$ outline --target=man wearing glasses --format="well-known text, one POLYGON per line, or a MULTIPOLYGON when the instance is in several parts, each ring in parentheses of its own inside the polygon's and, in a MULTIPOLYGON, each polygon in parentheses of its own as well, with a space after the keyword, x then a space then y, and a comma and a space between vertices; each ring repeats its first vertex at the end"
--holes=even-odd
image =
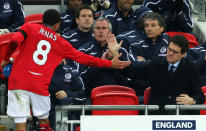
MULTIPOLYGON (((188 47, 188 41, 184 36, 180 35, 176 35, 171 38, 167 50, 166 57, 157 57, 151 60, 145 61, 137 61, 133 62, 127 69, 123 70, 123 74, 134 79, 140 79, 149 80, 151 84, 151 95, 149 100, 149 104, 154 105, 159 105, 160 109, 157 111, 151 111, 150 114, 163 115, 170 115, 175 114, 175 111, 164 111, 164 105, 185 105, 200 104, 204 102, 204 98, 203 94, 199 85, 200 80, 199 71, 196 65, 187 57, 185 57, 189 48, 188 47)), ((180 114, 197 114, 197 112, 193 111, 181 111, 180 114)), ((115 43, 111 38, 108 44, 113 44, 115 43)))

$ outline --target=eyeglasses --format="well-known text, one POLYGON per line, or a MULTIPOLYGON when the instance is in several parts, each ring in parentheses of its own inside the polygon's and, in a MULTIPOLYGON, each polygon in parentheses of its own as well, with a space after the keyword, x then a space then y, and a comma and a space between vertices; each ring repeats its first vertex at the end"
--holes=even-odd
POLYGON ((173 52, 171 53, 177 54, 181 53, 181 52, 174 50, 169 47, 167 49, 168 52, 173 52))

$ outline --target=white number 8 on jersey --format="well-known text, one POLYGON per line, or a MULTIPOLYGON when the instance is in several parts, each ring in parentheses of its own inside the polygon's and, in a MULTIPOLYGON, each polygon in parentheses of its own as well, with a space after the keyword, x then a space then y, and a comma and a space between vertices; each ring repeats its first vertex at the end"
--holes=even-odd
POLYGON ((45 40, 41 40, 37 45, 37 50, 34 52, 33 57, 34 62, 39 65, 44 65, 45 64, 47 60, 47 56, 51 48, 51 46, 49 42, 45 40), (42 56, 42 59, 39 58, 39 56, 42 56), (45 47, 45 49, 42 48, 45 47))

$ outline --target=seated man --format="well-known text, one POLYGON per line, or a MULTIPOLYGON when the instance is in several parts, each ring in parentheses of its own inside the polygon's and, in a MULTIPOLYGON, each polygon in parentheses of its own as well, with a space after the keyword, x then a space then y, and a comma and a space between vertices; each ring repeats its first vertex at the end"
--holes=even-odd
MULTIPOLYGON (((189 49, 187 40, 184 36, 180 35, 174 35, 170 40, 169 45, 167 49, 166 57, 161 57, 163 56, 156 57, 151 60, 141 62, 137 61, 134 62, 129 66, 130 67, 121 72, 124 74, 135 79, 145 79, 150 81, 151 85, 151 95, 149 100, 149 104, 154 105, 159 105, 160 109, 157 111, 150 111, 150 114, 165 115, 174 115, 176 111, 168 111, 164 110, 164 105, 172 105, 176 104, 179 105, 183 105, 202 104, 204 101, 204 96, 199 84, 200 84, 200 78, 199 71, 196 65, 187 57, 185 57, 189 49)), ((197 112, 193 111, 181 111, 180 114, 197 114, 197 112)), ((109 44, 114 43, 110 41, 109 44)))
MULTIPOLYGON (((89 68, 83 65, 77 64, 76 69, 78 70, 82 77, 86 88, 88 93, 87 92, 87 97, 89 97, 90 90, 95 87, 97 86, 108 85, 127 85, 127 83, 125 83, 125 79, 124 77, 122 78, 121 74, 116 70, 104 68, 96 69, 98 68, 89 68)), ((110 53, 109 48, 107 42, 108 37, 111 35, 112 30, 112 26, 109 20, 101 17, 97 19, 94 25, 93 31, 94 35, 94 40, 91 41, 85 44, 78 49, 78 50, 87 54, 92 55, 98 57, 103 57, 109 59, 113 58, 113 55, 110 53)), ((133 61, 134 59, 131 57, 129 55, 125 49, 124 48, 120 48, 120 53, 122 53, 121 59, 125 60, 129 60, 133 61)))
POLYGON ((60 29, 60 33, 63 34, 68 31, 77 27, 76 23, 75 22, 75 13, 78 9, 83 3, 83 0, 66 0, 67 8, 67 10, 63 13, 61 15, 61 22, 60 29))
POLYGON ((133 29, 134 25, 135 18, 134 17, 134 11, 132 9, 132 5, 134 4, 134 0, 117 0, 117 1, 112 7, 105 11, 102 15, 102 17, 109 19, 111 21, 113 29, 112 32, 113 34, 117 35, 126 31, 129 31, 133 29))
POLYGON ((18 0, 9 0, 3 1, 1 0, 0 3, 0 7, 1 5, 0 10, 1 10, 0 13, 0 35, 2 35, 6 33, 18 31, 17 30, 24 24, 25 16, 23 9, 22 3, 18 0))
POLYGON ((82 5, 78 10, 76 13, 76 19, 75 19, 78 26, 77 28, 70 30, 69 31, 64 33, 62 36, 64 38, 69 42, 71 43, 73 47, 77 49, 84 44, 92 40, 93 38, 92 30, 92 26, 94 21, 94 15, 92 10, 90 6, 86 5, 82 5))
MULTIPOLYGON (((84 97, 84 85, 80 77, 79 76, 77 71, 73 70, 74 69, 70 66, 66 64, 66 61, 63 61, 55 70, 55 71, 51 80, 51 83, 49 87, 50 96, 51 104, 51 108, 49 116, 50 123, 53 130, 55 130, 55 106, 60 105, 77 105, 86 104, 85 101, 86 101, 84 97)), ((73 120, 79 120, 80 118, 80 112, 74 111, 72 111, 68 113, 68 119, 73 120)))

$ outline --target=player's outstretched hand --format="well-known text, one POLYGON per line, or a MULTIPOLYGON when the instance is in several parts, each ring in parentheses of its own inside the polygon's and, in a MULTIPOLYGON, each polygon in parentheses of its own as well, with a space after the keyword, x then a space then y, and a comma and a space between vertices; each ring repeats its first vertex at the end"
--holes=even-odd
POLYGON ((120 53, 119 55, 115 56, 112 60, 112 68, 118 69, 122 69, 130 65, 132 63, 129 61, 120 61, 119 58, 120 58, 122 54, 120 53))
POLYGON ((107 49, 103 54, 101 58, 102 59, 107 60, 111 60, 113 57, 112 53, 107 49))

